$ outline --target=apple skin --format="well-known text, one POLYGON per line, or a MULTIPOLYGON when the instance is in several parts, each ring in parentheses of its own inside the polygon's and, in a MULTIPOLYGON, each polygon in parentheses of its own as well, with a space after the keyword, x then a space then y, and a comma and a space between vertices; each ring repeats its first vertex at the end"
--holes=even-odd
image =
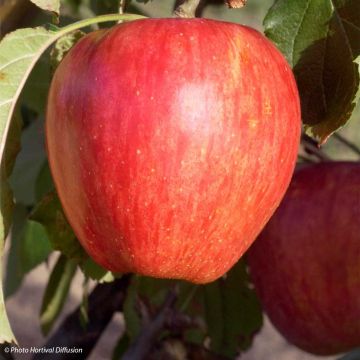
POLYGON ((133 272, 154 277, 184 279, 197 283, 210 282, 223 275, 249 247, 277 207, 288 186, 294 167, 298 149, 300 129, 300 110, 298 93, 292 72, 281 54, 268 40, 255 30, 235 24, 203 19, 146 19, 118 25, 109 30, 102 30, 88 34, 75 45, 57 68, 50 88, 47 111, 46 133, 49 162, 57 190, 66 215, 78 238, 91 257, 105 268, 118 272, 133 272))
POLYGON ((247 254, 250 273, 256 289, 265 311, 274 325, 287 340, 302 349, 313 354, 328 355, 344 352, 360 345, 360 163, 342 162, 332 162, 309 166, 296 171, 285 197, 278 209, 247 254))

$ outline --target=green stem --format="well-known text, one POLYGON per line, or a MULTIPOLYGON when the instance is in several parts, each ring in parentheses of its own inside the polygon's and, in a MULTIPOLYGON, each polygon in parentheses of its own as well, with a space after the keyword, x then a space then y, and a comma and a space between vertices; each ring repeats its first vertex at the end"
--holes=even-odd
POLYGON ((74 23, 69 25, 62 28, 56 33, 56 37, 57 39, 66 34, 75 30, 97 23, 116 21, 122 20, 123 21, 132 21, 134 20, 146 18, 146 17, 140 15, 134 14, 110 14, 106 15, 103 15, 88 19, 85 19, 74 23))
POLYGON ((175 9, 174 14, 175 17, 186 18, 194 18, 196 13, 196 11, 199 5, 201 0, 183 0, 177 8, 175 9))

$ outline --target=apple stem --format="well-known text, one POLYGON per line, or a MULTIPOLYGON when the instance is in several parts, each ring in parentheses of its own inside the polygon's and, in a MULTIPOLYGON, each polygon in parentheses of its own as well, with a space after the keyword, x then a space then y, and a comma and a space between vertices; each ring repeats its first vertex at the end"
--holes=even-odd
POLYGON ((125 13, 126 5, 126 0, 119 0, 119 14, 121 14, 121 15, 125 13))
POLYGON ((196 15, 196 11, 198 7, 201 0, 181 0, 180 3, 176 8, 174 12, 174 17, 185 18, 194 18, 196 15))

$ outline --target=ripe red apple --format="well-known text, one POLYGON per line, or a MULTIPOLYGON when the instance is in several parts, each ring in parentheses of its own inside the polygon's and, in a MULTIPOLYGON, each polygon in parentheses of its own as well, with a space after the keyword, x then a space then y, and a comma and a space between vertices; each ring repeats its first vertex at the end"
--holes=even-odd
POLYGON ((235 24, 201 19, 148 19, 118 25, 111 29, 90 33, 76 44, 62 62, 54 75, 48 100, 46 132, 50 166, 59 196, 69 221, 85 249, 101 266, 117 272, 134 272, 156 277, 185 279, 198 283, 209 282, 223 275, 249 247, 278 205, 290 181, 298 149, 300 125, 299 97, 292 73, 283 57, 268 40, 255 30, 235 24))
POLYGON ((360 163, 333 162, 310 166, 297 171, 282 203, 248 253, 248 259, 251 275, 263 306, 270 319, 287 340, 308 352, 323 355, 341 353, 360 345, 360 163))

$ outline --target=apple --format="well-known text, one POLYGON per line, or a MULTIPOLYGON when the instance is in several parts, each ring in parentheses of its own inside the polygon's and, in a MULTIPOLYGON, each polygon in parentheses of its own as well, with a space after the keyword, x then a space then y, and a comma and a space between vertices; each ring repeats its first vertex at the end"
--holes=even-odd
POLYGON ((274 325, 287 340, 307 352, 322 355, 329 355, 347 351, 360 345, 360 163, 342 162, 328 162, 305 167, 296 172, 286 195, 280 206, 248 252, 248 262, 251 276, 265 311, 274 325))
POLYGON ((154 277, 184 279, 197 283, 209 282, 223 275, 248 248, 277 207, 287 188, 294 168, 298 149, 300 129, 300 113, 298 91, 291 71, 284 58, 270 42, 255 30, 235 24, 210 20, 173 18, 169 19, 147 19, 121 24, 110 29, 92 32, 80 40, 65 57, 55 72, 48 98, 46 129, 48 157, 56 188, 66 215, 78 238, 91 257, 105 268, 118 272, 133 272, 154 277))

